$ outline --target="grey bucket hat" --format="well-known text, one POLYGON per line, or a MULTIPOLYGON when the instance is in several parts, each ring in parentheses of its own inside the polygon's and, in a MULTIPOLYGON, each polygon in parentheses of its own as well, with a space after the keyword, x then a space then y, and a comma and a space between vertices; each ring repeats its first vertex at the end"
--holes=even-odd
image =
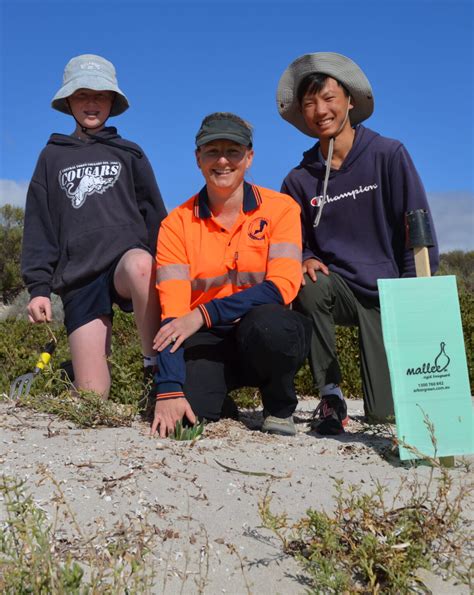
POLYGON ((85 54, 72 58, 65 67, 63 78, 63 85, 53 98, 51 105, 54 109, 67 114, 71 114, 67 100, 75 91, 81 88, 99 91, 112 91, 116 93, 115 99, 109 116, 116 116, 122 113, 128 109, 129 105, 128 99, 118 86, 115 68, 112 63, 100 56, 89 54, 85 54))
POLYGON ((354 106, 350 111, 350 121, 353 126, 369 118, 374 109, 374 102, 371 85, 364 73, 357 64, 350 59, 340 54, 332 52, 321 52, 303 55, 290 64, 283 74, 279 82, 277 92, 277 106, 281 117, 309 136, 314 137, 316 136, 306 125, 298 103, 297 92, 301 81, 309 74, 317 72, 328 75, 343 84, 350 93, 354 106))

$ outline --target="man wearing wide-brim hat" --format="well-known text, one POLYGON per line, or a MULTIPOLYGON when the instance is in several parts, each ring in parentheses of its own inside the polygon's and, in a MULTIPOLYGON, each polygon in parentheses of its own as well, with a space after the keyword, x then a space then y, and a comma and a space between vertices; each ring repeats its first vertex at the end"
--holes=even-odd
MULTIPOLYGON (((365 411, 369 420, 385 420, 394 415, 388 368, 382 338, 377 279, 415 276, 413 253, 405 247, 405 212, 418 209, 429 209, 425 190, 408 152, 399 141, 384 137, 360 124, 372 115, 374 103, 371 85, 359 66, 345 56, 330 51, 299 56, 283 73, 277 90, 277 106, 281 116, 304 133, 320 140, 304 154, 302 161, 285 178, 281 191, 292 196, 301 205, 303 234, 303 284, 294 306, 313 319, 313 330, 310 363, 315 382, 320 391, 321 401, 315 413, 313 428, 322 435, 340 434, 347 422, 347 409, 340 386, 342 377, 336 353, 335 324, 359 327, 360 359, 365 411)), ((431 266, 436 270, 438 262, 438 249, 435 245, 430 251, 431 266)))

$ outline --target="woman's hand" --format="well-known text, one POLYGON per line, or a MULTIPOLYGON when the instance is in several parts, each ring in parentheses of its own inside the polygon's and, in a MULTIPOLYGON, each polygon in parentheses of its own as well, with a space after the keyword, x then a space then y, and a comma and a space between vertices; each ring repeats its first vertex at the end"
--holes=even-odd
POLYGON ((154 339, 153 348, 161 353, 169 344, 174 344, 170 351, 172 354, 181 346, 184 341, 196 332, 203 326, 204 322, 202 315, 199 309, 195 309, 189 313, 173 320, 161 327, 154 339))
POLYGON ((316 271, 321 272, 325 275, 329 275, 329 270, 327 266, 319 260, 311 258, 304 261, 302 265, 302 271, 303 275, 302 280, 303 287, 306 283, 304 278, 304 274, 307 274, 314 283, 317 279, 316 271))
POLYGON ((157 400, 155 407, 154 419, 151 428, 150 434, 153 435, 157 432, 159 425, 159 434, 160 438, 164 438, 168 435, 174 432, 177 421, 181 421, 186 416, 190 423, 194 424, 196 421, 196 417, 188 401, 184 397, 175 399, 157 400))

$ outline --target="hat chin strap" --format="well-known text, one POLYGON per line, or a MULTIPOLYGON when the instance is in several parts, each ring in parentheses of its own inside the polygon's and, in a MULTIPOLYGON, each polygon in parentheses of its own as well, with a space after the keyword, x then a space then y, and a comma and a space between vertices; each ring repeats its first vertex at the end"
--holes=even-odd
POLYGON ((94 127, 88 128, 82 125, 77 119, 74 114, 72 110, 69 102, 69 98, 66 99, 66 100, 71 114, 77 124, 80 128, 82 132, 88 135, 88 130, 93 131, 99 128, 103 127, 110 116, 110 113, 109 115, 103 123, 98 126, 94 127))
POLYGON ((334 148, 334 143, 335 139, 340 133, 344 127, 348 119, 349 115, 351 97, 349 95, 348 99, 348 103, 345 117, 343 121, 338 129, 334 135, 330 138, 328 150, 328 155, 326 160, 326 164, 325 175, 323 185, 323 196, 318 209, 316 216, 314 220, 313 227, 318 227, 322 214, 323 208, 327 201, 327 189, 331 166, 334 148))

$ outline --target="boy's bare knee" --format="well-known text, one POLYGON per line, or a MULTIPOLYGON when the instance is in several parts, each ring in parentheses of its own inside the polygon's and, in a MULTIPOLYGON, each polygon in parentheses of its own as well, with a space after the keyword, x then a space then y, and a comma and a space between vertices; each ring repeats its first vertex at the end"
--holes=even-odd
POLYGON ((120 264, 123 265, 120 267, 129 279, 138 279, 145 278, 148 280, 153 273, 154 266, 154 259, 148 252, 138 249, 133 249, 124 255, 123 260, 120 264))

